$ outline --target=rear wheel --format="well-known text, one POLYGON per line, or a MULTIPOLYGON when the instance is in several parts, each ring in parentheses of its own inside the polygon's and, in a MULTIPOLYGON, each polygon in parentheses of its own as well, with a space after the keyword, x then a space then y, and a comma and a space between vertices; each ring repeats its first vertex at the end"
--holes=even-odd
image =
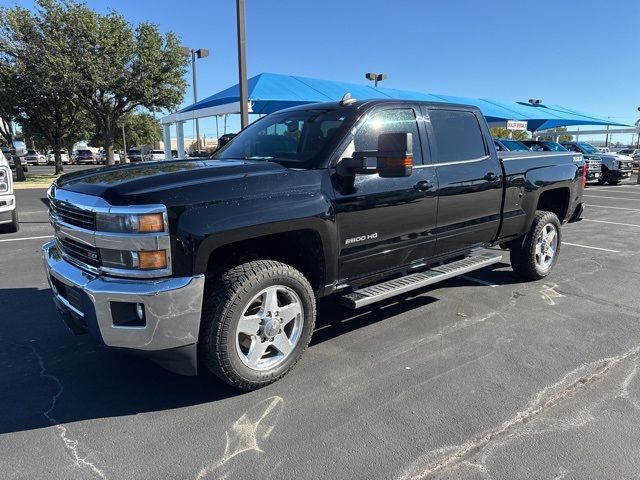
POLYGON ((259 388, 277 380, 287 373, 301 357, 309 342, 314 328, 316 310, 313 290, 304 276, 296 269, 280 262, 261 260, 246 263, 228 270, 208 288, 203 309, 199 342, 199 357, 205 367, 221 379, 235 387, 248 390, 259 388))
POLYGON ((19 231, 19 220, 17 210, 14 209, 12 212, 12 219, 11 223, 4 224, 0 225, 0 233, 15 233, 19 231))
POLYGON ((510 257, 513 270, 519 275, 528 279, 537 280, 546 277, 551 271, 557 260, 561 245, 561 224, 554 212, 542 211, 537 211, 530 230, 524 237, 513 242, 510 246, 510 257))

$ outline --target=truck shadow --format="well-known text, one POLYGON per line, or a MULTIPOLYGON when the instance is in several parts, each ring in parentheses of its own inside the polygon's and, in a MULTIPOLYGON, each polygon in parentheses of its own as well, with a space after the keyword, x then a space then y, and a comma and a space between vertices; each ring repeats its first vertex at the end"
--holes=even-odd
MULTIPOLYGON (((0 289, 0 394, 0 434, 48 427, 52 425, 98 418, 133 415, 140 413, 166 410, 221 401, 242 394, 209 374, 204 374, 197 377, 185 377, 173 374, 149 361, 134 357, 126 353, 101 347, 89 336, 74 336, 68 332, 59 319, 49 291, 32 288, 0 289)), ((316 346, 344 334, 436 302, 439 298, 429 295, 429 291, 447 285, 443 283, 388 300, 367 308, 354 311, 341 306, 337 298, 324 299, 318 302, 318 317, 311 345, 316 346)), ((483 286, 463 279, 448 280, 449 286, 483 286)), ((504 271, 494 273, 508 284, 514 280, 515 275, 504 271)), ((492 272, 488 269, 483 276, 492 272)))

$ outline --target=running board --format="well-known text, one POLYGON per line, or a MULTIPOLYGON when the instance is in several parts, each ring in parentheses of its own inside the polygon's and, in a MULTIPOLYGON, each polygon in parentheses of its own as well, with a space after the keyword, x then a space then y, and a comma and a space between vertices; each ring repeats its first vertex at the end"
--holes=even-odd
POLYGON ((474 256, 470 256, 458 261, 438 266, 426 271, 415 273, 360 289, 341 297, 342 304, 353 309, 358 308, 398 295, 439 282, 497 263, 502 260, 502 256, 494 254, 482 254, 474 256))

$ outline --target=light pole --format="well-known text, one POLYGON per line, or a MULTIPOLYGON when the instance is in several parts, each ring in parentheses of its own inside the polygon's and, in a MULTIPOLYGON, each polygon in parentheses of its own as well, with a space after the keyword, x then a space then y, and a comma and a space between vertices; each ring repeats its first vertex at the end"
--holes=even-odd
POLYGON ((244 0, 236 0, 237 14, 238 58, 239 80, 240 111, 241 121, 241 129, 245 128, 248 124, 248 94, 246 62, 246 49, 245 26, 245 15, 244 0))
MULTIPOLYGON (((192 73, 193 94, 194 102, 195 104, 197 101, 197 89, 196 66, 196 58, 206 58, 209 54, 209 50, 201 48, 196 50, 188 47, 182 47, 183 51, 185 55, 191 55, 192 73)), ((196 136, 196 148, 199 152, 200 148, 199 121, 197 117, 195 120, 196 136)))
POLYGON ((365 78, 369 80, 374 82, 374 87, 377 87, 379 82, 383 80, 387 79, 387 75, 382 73, 365 73, 365 78))
MULTIPOLYGON (((638 120, 635 125, 638 133, 638 136, 636 148, 640 148, 640 120, 638 120)), ((640 184, 640 168, 639 168, 637 173, 636 184, 640 184)), ((640 107, 637 107, 637 110, 640 111, 640 107)))

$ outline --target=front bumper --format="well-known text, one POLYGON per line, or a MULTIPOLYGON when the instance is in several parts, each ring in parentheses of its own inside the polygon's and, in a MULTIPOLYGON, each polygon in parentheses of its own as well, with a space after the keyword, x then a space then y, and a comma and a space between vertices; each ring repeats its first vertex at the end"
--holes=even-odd
POLYGON ((15 197, 13 194, 2 194, 0 197, 0 224, 9 223, 13 221, 13 211, 16 208, 15 197))
POLYGON ((615 181, 628 179, 630 178, 632 174, 632 170, 631 169, 629 170, 611 170, 609 174, 611 180, 615 181))
POLYGON ((601 175, 601 172, 592 171, 588 171, 587 174, 587 181, 594 181, 599 179, 601 175))
POLYGON ((188 375, 196 374, 196 354, 204 285, 204 275, 187 277, 146 280, 119 279, 91 274, 65 261, 53 241, 42 246, 44 268, 54 295, 54 301, 65 323, 76 334, 88 331, 106 346, 125 349, 142 354, 159 363, 166 368, 177 373, 188 375), (139 321, 133 326, 124 324, 124 318, 119 318, 130 305, 135 310, 136 304, 143 304, 144 321, 139 321))

